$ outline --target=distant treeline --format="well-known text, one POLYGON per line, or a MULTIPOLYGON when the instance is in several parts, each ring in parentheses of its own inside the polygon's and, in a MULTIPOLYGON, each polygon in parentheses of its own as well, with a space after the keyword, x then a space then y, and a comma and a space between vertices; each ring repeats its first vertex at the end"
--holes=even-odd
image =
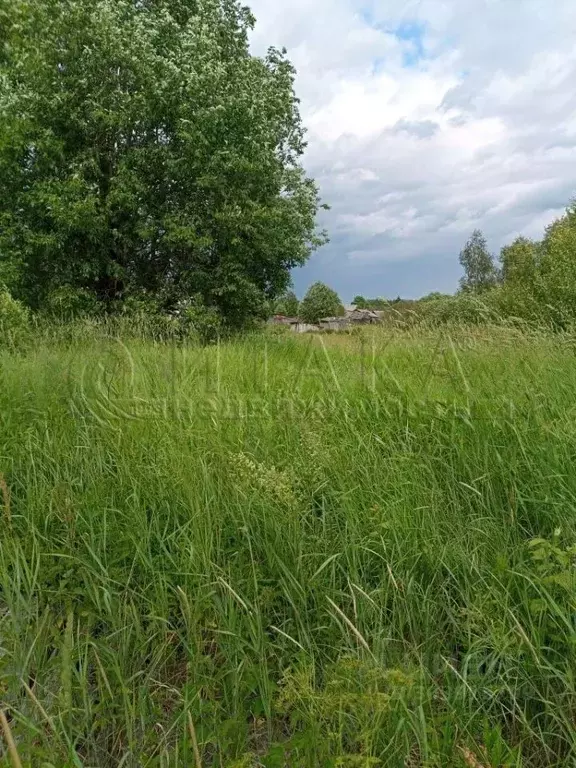
POLYGON ((510 244, 503 247, 497 257, 488 250, 486 239, 480 230, 474 231, 458 257, 464 272, 457 294, 452 295, 433 292, 417 300, 376 298, 354 297, 353 302, 356 306, 376 310, 384 310, 389 317, 444 323, 480 323, 504 320, 524 322, 558 328, 568 328, 576 322, 576 202, 572 202, 563 216, 547 227, 541 241, 519 236, 510 244))
POLYGON ((429 295, 418 302, 418 313, 430 320, 441 322, 483 322, 499 320, 515 320, 563 329, 572 326, 576 320, 576 202, 572 202, 562 216, 547 227, 541 241, 520 237, 501 249, 498 259, 488 251, 485 238, 479 230, 475 231, 460 254, 460 262, 464 270, 459 292, 454 296, 429 295))

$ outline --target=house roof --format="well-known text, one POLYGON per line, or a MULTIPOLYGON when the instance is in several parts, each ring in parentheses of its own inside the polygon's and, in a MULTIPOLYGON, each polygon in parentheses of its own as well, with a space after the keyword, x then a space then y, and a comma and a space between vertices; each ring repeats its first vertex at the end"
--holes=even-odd
POLYGON ((374 319, 378 319, 378 315, 373 311, 369 309, 355 309, 347 313, 348 317, 352 319, 367 319, 369 318, 374 319))
POLYGON ((299 319, 296 317, 289 317, 282 315, 274 315, 273 318, 275 321, 287 324, 295 324, 299 322, 299 319))

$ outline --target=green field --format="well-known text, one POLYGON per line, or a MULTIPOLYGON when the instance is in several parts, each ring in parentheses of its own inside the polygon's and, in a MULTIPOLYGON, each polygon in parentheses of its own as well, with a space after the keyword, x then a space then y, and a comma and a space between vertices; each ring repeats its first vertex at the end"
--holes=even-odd
POLYGON ((474 332, 370 332, 341 336, 254 336, 210 348, 97 338, 67 344, 55 342, 0 356, 0 517, 0 697, 11 714, 2 739, 12 735, 18 757, 25 766, 227 766, 356 766, 427 767, 568 766, 576 762, 576 570, 576 344, 572 338, 486 329, 474 332))

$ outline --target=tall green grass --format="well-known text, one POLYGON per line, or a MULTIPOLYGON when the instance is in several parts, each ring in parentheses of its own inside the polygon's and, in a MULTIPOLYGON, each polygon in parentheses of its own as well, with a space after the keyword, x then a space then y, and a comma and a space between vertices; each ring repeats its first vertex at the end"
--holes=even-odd
POLYGON ((0 697, 23 765, 86 766, 567 766, 576 760, 575 699, 576 387, 576 349, 571 339, 487 329, 453 334, 385 332, 307 338, 255 336, 212 348, 86 337, 58 341, 0 357, 0 470, 2 474, 0 564, 0 697))

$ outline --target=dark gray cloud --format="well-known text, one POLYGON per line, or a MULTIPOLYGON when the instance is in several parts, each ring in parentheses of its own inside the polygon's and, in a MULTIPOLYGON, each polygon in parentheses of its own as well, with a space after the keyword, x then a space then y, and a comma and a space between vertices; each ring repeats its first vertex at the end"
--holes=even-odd
POLYGON ((298 69, 297 87, 310 139, 305 163, 332 209, 321 219, 333 238, 295 278, 298 286, 317 276, 331 282, 348 300, 355 292, 416 295, 423 292, 455 288, 459 274, 458 252, 473 228, 483 228, 494 251, 518 233, 537 237, 576 192, 576 45, 576 3, 572 0, 397 0, 367 0, 360 5, 350 0, 293 0, 289 5, 253 0, 258 25, 253 46, 263 51, 269 43, 286 45, 298 69))

